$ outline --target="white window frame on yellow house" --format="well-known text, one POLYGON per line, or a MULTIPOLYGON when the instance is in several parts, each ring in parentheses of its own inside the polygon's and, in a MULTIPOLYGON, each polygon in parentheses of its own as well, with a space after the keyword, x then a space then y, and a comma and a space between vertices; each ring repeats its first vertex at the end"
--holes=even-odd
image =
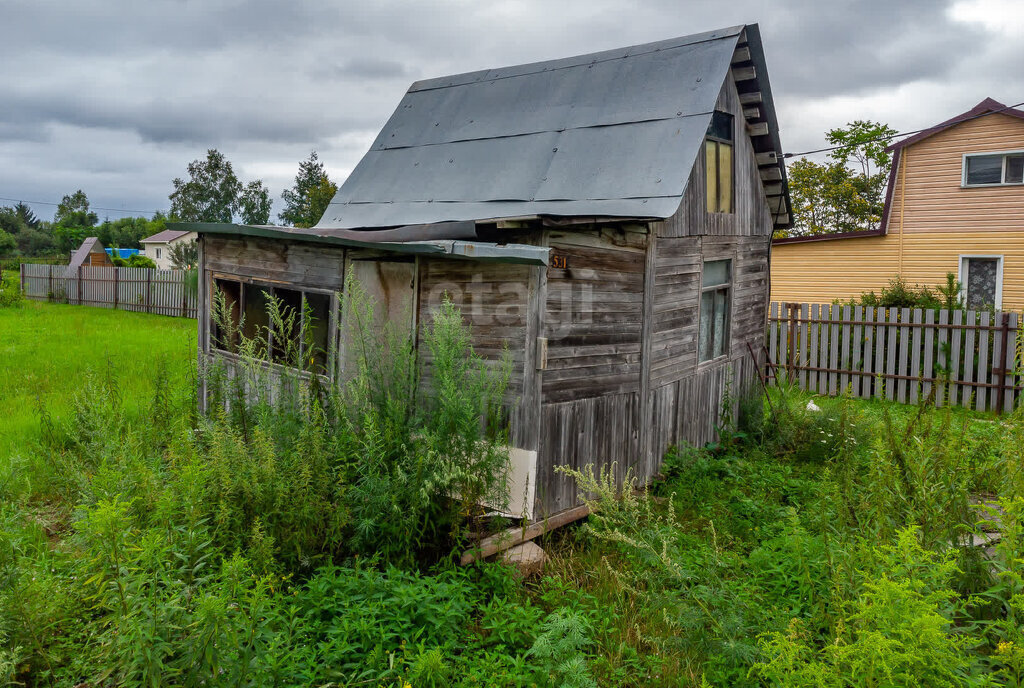
POLYGON ((961 285, 960 295, 966 307, 967 299, 967 288, 968 284, 969 270, 967 261, 971 259, 993 259, 997 260, 997 270, 995 290, 995 302, 993 305, 996 310, 1001 310, 1003 291, 1004 255, 970 254, 960 254, 958 262, 958 279, 961 285))
POLYGON ((966 153, 962 157, 962 188, 980 188, 1010 186, 1020 186, 1024 183, 1024 179, 1021 181, 1006 181, 1009 156, 1024 155, 1024 149, 1018 149, 1016 150, 993 151, 966 153), (1002 155, 1001 182, 985 183, 968 183, 967 173, 968 171, 968 159, 979 157, 993 157, 1002 155))

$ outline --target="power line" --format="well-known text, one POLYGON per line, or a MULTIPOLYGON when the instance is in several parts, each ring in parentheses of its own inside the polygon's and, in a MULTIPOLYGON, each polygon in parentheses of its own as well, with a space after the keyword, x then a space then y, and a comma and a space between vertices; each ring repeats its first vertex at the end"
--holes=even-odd
MULTIPOLYGON (((1005 106, 996 110, 991 110, 957 120, 951 120, 940 124, 943 126, 951 126, 1008 110, 1024 106, 1024 101, 1013 105, 1005 106)), ((884 141, 899 137, 912 135, 930 130, 940 125, 934 125, 920 129, 895 133, 889 135, 881 136, 861 142, 855 145, 861 145, 878 141, 884 141)), ((850 147, 849 145, 838 145, 829 147, 797 153, 785 153, 782 157, 786 159, 799 156, 804 156, 818 153, 827 152, 850 147)))
MULTIPOLYGON (((128 214, 154 214, 167 211, 159 210, 137 210, 118 208, 110 208, 94 206, 90 206, 90 210, 95 210, 111 212, 118 212, 128 214)), ((17 203, 23 203, 33 205, 44 205, 58 207, 60 203, 37 201, 4 197, 0 197, 0 201, 9 201, 17 203)))

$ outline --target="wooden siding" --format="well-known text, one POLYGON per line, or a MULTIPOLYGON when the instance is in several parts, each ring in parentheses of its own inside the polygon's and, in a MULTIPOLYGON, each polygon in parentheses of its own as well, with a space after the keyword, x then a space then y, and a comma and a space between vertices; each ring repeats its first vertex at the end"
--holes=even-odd
POLYGON ((1024 150, 1024 120, 1001 114, 993 114, 954 126, 903 149, 906 194, 903 188, 904 169, 898 171, 887 234, 898 234, 901 228, 906 234, 956 232, 1024 232, 1024 185, 962 188, 963 154, 1024 150))
POLYGON ((752 141, 746 132, 745 119, 735 84, 731 75, 723 87, 716 107, 733 115, 735 124, 734 157, 734 213, 708 213, 706 209, 706 158, 703 144, 692 169, 690 179, 679 208, 673 216, 662 222, 651 223, 659 237, 678 237, 698 235, 741 236, 757 235, 766 236, 770 234, 773 226, 757 163, 752 141))
POLYGON ((896 177, 886 235, 778 245, 772 247, 772 301, 825 302, 855 298, 866 291, 878 292, 900 273, 908 283, 934 286, 944 283, 946 272, 959 273, 959 255, 1003 255, 1003 309, 1024 310, 1024 186, 962 188, 963 154, 1024 149, 1024 120, 994 113, 953 127, 904 148, 896 177))
POLYGON ((639 391, 646 234, 635 230, 604 230, 596 232, 552 232, 549 241, 553 255, 567 259, 567 269, 549 268, 547 275, 547 304, 544 335, 548 340, 547 366, 542 377, 543 402, 554 402, 639 391))
POLYGON ((323 289, 341 290, 344 282, 344 248, 255 238, 228 238, 208 234, 204 239, 205 270, 245 277, 258 280, 287 283, 323 289))
POLYGON ((862 292, 873 291, 877 294, 898 273, 909 283, 936 286, 944 283, 947 271, 958 275, 960 255, 1003 255, 1003 292, 1002 309, 1007 310, 1024 310, 1024 232, 941 232, 932 234, 907 233, 904 238, 902 270, 899 261, 900 236, 891 234, 874 237, 778 245, 772 246, 772 301, 828 302, 859 297, 862 292))

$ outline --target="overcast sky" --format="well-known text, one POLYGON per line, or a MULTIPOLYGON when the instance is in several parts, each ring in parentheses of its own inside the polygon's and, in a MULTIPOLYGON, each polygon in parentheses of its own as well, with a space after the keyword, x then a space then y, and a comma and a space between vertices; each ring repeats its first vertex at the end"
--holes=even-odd
MULTIPOLYGON (((54 202, 81 187, 96 207, 147 211, 167 208, 172 179, 210 147, 224 152, 243 181, 260 178, 269 186, 279 212, 281 191, 291 185, 299 162, 315 149, 338 184, 359 160, 412 81, 421 78, 586 53, 745 23, 759 22, 785 150, 797 152, 822 146, 824 131, 858 118, 884 121, 902 131, 927 126, 968 109, 987 96, 1008 104, 1024 101, 1024 4, 1021 0, 768 0, 635 0, 443 0, 346 2, 189 0, 0 0, 0 197, 54 202)), ((53 206, 35 205, 41 218, 52 219, 53 206)), ((124 213, 100 210, 100 217, 121 217, 124 213)))

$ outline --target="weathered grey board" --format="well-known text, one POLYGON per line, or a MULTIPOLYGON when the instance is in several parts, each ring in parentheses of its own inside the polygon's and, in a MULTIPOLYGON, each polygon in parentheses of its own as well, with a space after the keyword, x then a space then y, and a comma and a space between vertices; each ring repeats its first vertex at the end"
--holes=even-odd
POLYGON ((928 400, 940 406, 950 404, 991 411, 1001 404, 1004 412, 1015 407, 1020 381, 1016 365, 1021 355, 1018 342, 1019 314, 1013 313, 860 307, 812 304, 791 309, 789 304, 772 303, 769 308, 768 336, 774 363, 782 365, 789 354, 787 341, 789 329, 797 325, 790 317, 798 317, 808 329, 797 328, 795 359, 799 374, 794 378, 802 389, 823 394, 840 394, 848 391, 852 396, 882 398, 913 404, 928 400), (1003 339, 1007 346, 1005 371, 1000 370, 1004 362, 1003 339))

